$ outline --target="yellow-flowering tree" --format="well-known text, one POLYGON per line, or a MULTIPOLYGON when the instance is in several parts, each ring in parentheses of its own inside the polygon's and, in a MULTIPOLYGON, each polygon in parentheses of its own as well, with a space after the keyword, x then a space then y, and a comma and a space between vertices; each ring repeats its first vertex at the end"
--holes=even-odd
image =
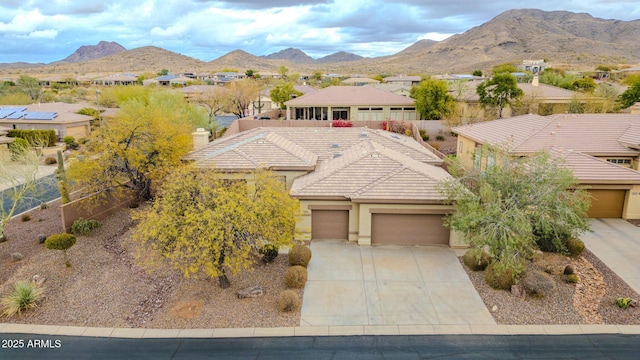
POLYGON ((109 189, 118 189, 119 185, 130 184, 142 198, 152 199, 152 183, 163 178, 174 166, 181 164, 181 160, 192 148, 191 132, 206 119, 198 108, 185 102, 181 94, 159 90, 131 97, 120 104, 120 109, 116 118, 102 121, 98 129, 91 133, 87 143, 86 153, 71 164, 68 172, 71 179, 89 192, 97 192, 109 189))
POLYGON ((152 268, 166 259, 186 277, 202 275, 219 279, 221 287, 225 288, 231 285, 226 275, 227 270, 235 274, 254 265, 259 250, 265 243, 288 247, 293 241, 299 205, 298 201, 289 196, 282 181, 266 170, 258 170, 242 178, 231 179, 215 170, 201 170, 186 166, 173 172, 162 185, 159 195, 152 207, 140 211, 134 216, 139 223, 131 236, 138 245, 137 257, 141 262, 152 268))

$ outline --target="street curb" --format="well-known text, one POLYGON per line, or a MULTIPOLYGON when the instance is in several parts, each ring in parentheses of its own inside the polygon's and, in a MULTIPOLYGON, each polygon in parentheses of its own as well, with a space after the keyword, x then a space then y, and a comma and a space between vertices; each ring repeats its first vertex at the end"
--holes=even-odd
POLYGON ((403 335, 582 335, 605 334, 640 334, 640 325, 470 325, 466 324, 452 325, 373 325, 351 326, 313 326, 266 328, 228 328, 206 329, 156 329, 134 328, 110 328, 23 324, 0 323, 0 334, 27 334, 34 335, 100 337, 115 338, 220 338, 276 337, 335 336, 403 335))

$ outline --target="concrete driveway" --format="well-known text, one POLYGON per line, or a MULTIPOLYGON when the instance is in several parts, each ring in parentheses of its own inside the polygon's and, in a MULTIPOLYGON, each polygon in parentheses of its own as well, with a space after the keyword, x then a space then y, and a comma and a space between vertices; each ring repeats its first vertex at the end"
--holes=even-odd
POLYGON ((634 290, 640 294, 640 228, 622 219, 591 219, 592 232, 580 236, 587 248, 601 260, 621 278, 634 290))
POLYGON ((305 287, 301 317, 301 326, 358 325, 415 325, 438 324, 495 324, 493 318, 474 288, 452 249, 434 246, 385 246, 363 247, 342 241, 323 240, 311 242, 312 259, 308 267, 308 280, 305 287))

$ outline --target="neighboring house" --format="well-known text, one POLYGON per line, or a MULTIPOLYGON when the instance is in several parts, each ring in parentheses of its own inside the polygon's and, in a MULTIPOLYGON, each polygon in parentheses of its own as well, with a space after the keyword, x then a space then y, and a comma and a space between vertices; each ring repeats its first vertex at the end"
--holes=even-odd
POLYGON ((352 77, 342 81, 341 80, 341 84, 351 86, 362 86, 372 84, 378 84, 379 82, 380 81, 374 79, 363 77, 352 77))
POLYGON ((365 120, 418 120, 414 100, 403 96, 369 86, 331 86, 312 93, 304 95, 286 102, 288 119, 313 120, 329 120, 340 119, 356 121, 365 120))
POLYGON ((169 86, 186 86, 194 80, 184 76, 178 75, 174 75, 168 74, 170 75, 165 75, 150 79, 143 80, 143 85, 169 86))
POLYGON ((452 178, 442 167, 443 160, 409 137, 384 131, 364 128, 294 127, 274 127, 270 128, 257 128, 219 139, 191 153, 186 158, 200 168, 216 168, 234 178, 243 178, 251 182, 246 173, 257 168, 267 168, 282 178, 283 184, 292 196, 300 200, 302 213, 297 226, 302 240, 339 239, 352 241, 362 245, 377 244, 442 244, 462 247, 456 235, 443 226, 443 216, 452 211, 452 205, 444 205, 444 197, 435 189, 438 182, 452 178))
MULTIPOLYGON (((532 83, 517 83, 517 86, 524 92, 521 102, 528 107, 527 113, 537 113, 541 115, 548 115, 556 113, 565 113, 569 108, 569 104, 575 101, 582 103, 588 100, 585 94, 553 86, 540 83, 535 77, 532 83)), ((476 91, 477 87, 483 82, 474 80, 462 83, 460 89, 453 90, 453 95, 456 99, 463 118, 485 118, 484 105, 480 104, 480 99, 476 91)), ((503 109, 503 117, 510 117, 514 111, 508 106, 503 109)), ((594 101, 597 99, 593 98, 590 100, 594 101)))
POLYGON ((45 76, 40 76, 38 79, 39 85, 43 87, 75 87, 79 85, 79 81, 73 76, 69 75, 49 75, 45 76))
POLYGON ((572 169, 580 184, 588 187, 593 199, 588 215, 595 218, 613 218, 640 219, 640 147, 640 114, 560 114, 551 116, 525 115, 457 127, 451 130, 458 134, 457 157, 466 168, 481 167, 492 161, 482 155, 479 149, 483 144, 507 146, 510 152, 515 156, 526 156, 542 150, 549 150, 566 161, 566 165, 572 169))
POLYGON ((125 85, 134 85, 138 84, 138 79, 136 75, 130 74, 119 74, 117 75, 113 75, 101 77, 91 80, 94 85, 108 86, 125 85))
POLYGON ((410 86, 408 87, 414 86, 419 84, 422 79, 420 76, 411 76, 401 75, 399 76, 392 76, 384 78, 383 79, 383 83, 399 85, 410 86))
POLYGON ((400 96, 410 97, 411 91, 412 86, 408 85, 392 83, 381 83, 383 84, 378 84, 366 85, 368 86, 387 91, 400 96))
POLYGON ((253 116, 257 116, 262 113, 268 112, 279 107, 277 104, 274 104, 270 96, 270 92, 273 87, 267 87, 269 88, 262 89, 259 93, 258 97, 252 101, 248 108, 248 113, 253 116))
POLYGON ((534 74, 540 73, 544 71, 548 66, 549 68, 549 64, 544 61, 546 60, 541 59, 539 60, 523 60, 522 64, 516 67, 520 70, 528 71, 534 74))
POLYGON ((61 103, 43 103, 39 104, 10 106, 0 106, 0 127, 25 130, 55 130, 60 141, 66 136, 72 136, 77 139, 88 137, 90 130, 90 121, 94 118, 86 115, 76 114, 84 105, 61 103))

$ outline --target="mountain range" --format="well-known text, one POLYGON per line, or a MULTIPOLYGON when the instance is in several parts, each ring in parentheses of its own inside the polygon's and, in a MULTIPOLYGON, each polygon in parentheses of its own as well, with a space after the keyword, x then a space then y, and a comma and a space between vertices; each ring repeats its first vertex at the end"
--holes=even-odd
POLYGON ((508 62, 520 63, 524 59, 546 59, 555 66, 564 64, 591 69, 598 64, 634 64, 640 62, 640 20, 628 21, 599 19, 585 13, 574 13, 566 11, 546 11, 530 9, 506 11, 487 22, 439 42, 431 40, 421 40, 394 55, 371 58, 364 58, 353 53, 340 52, 318 59, 314 59, 299 49, 288 48, 266 56, 255 56, 243 50, 235 50, 209 62, 203 61, 155 47, 149 46, 128 50, 116 43, 103 42, 93 46, 83 46, 64 60, 49 64, 28 64, 22 63, 0 64, 0 69, 24 69, 31 73, 70 73, 121 72, 157 71, 164 68, 176 73, 184 71, 206 72, 232 68, 240 70, 247 69, 266 72, 277 72, 278 68, 284 65, 292 72, 312 72, 317 70, 342 73, 423 73, 466 72, 478 69, 489 69, 496 64, 508 62))

